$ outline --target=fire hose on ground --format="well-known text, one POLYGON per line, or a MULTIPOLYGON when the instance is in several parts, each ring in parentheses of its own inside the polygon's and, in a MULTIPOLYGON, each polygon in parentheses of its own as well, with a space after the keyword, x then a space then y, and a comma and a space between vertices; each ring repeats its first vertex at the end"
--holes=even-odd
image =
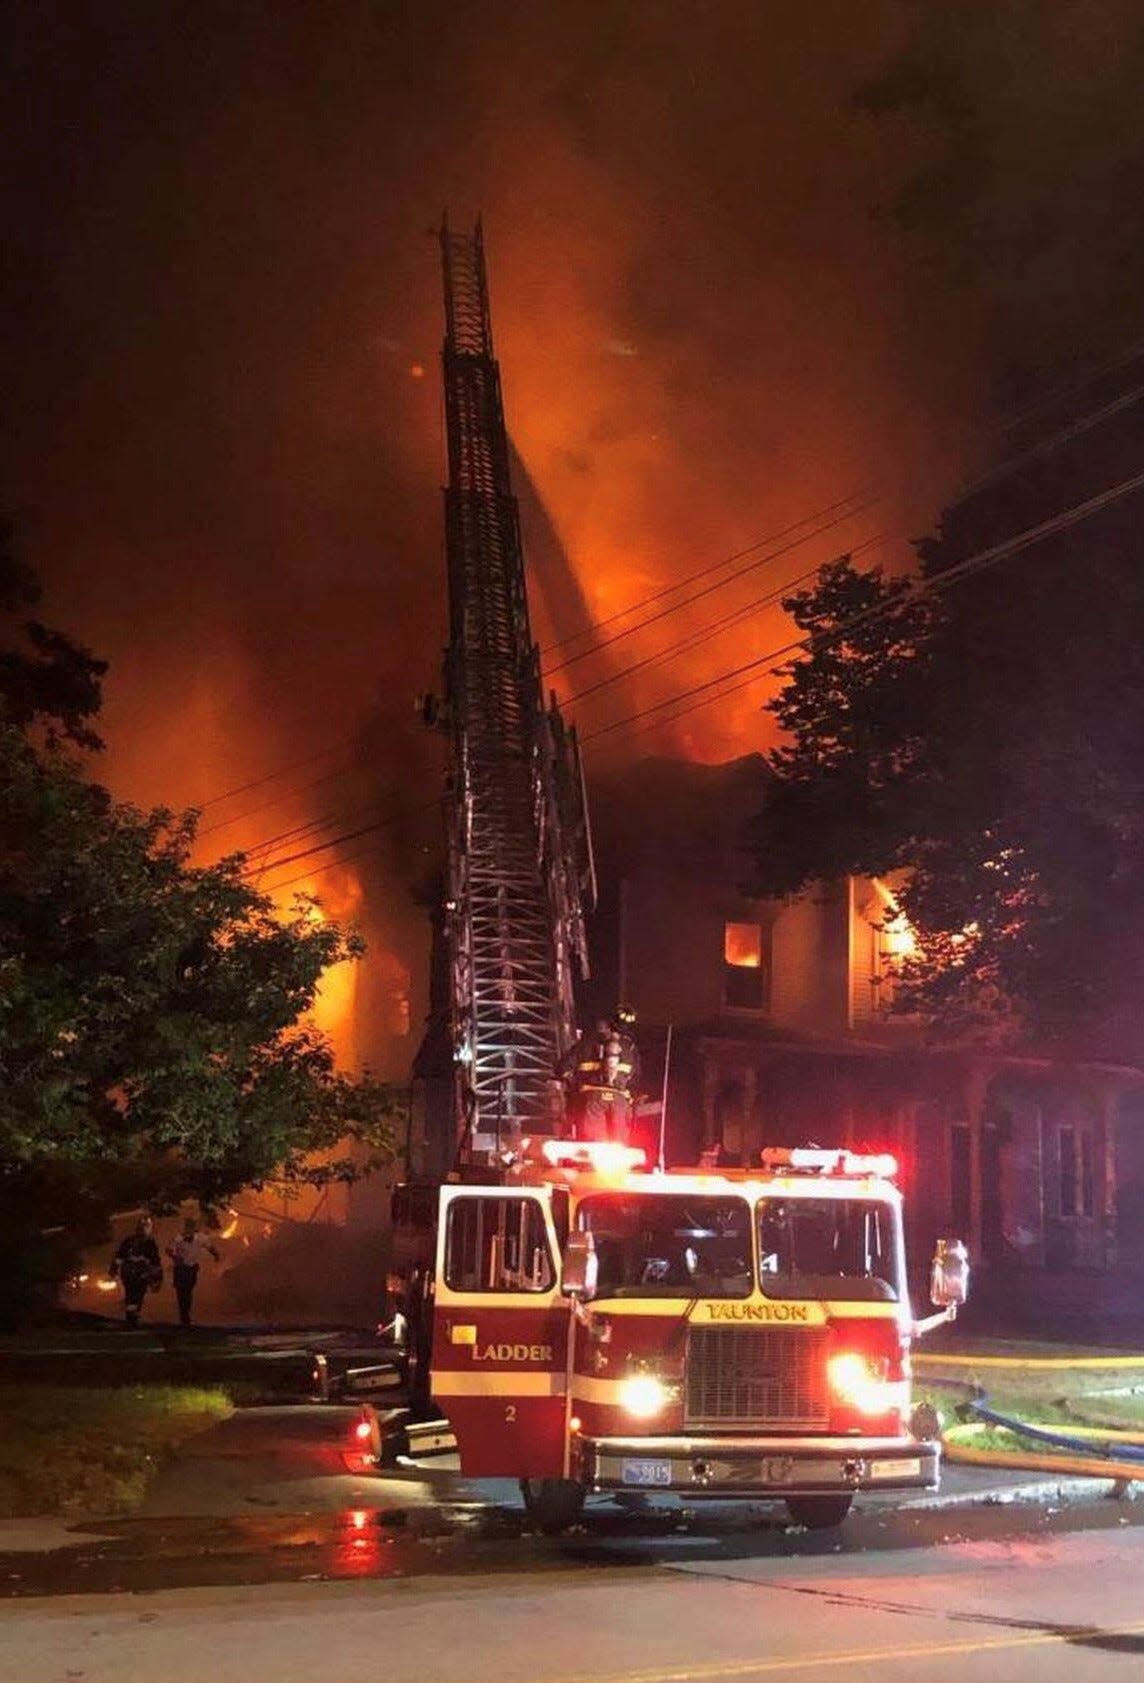
MULTIPOLYGON (((1020 1419, 992 1407, 987 1391, 976 1379, 947 1378, 926 1372, 925 1385, 961 1394, 960 1421, 942 1430, 943 1451, 950 1462, 1042 1473, 1111 1479, 1117 1488, 1144 1479, 1144 1430, 1078 1425, 1062 1429, 1020 1419), (997 1427, 1056 1452, 1051 1454, 978 1448, 964 1440, 991 1427, 997 1427)), ((916 1357, 916 1366, 923 1370, 938 1366, 985 1369, 1061 1371, 1144 1368, 1144 1357, 1044 1358, 928 1355, 916 1357)))

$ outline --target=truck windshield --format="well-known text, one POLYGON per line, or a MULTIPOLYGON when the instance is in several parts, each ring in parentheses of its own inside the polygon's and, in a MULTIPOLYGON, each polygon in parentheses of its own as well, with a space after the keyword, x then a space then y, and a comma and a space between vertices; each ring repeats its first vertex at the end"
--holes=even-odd
POLYGON ((752 1289, 751 1214, 746 1200, 736 1197, 696 1197, 672 1194, 631 1196, 618 1193, 589 1196, 578 1209, 577 1224, 594 1235, 598 1262, 597 1297, 648 1297, 661 1296, 746 1297, 752 1289))
POLYGON ((886 1202, 870 1199, 763 1198, 758 1205, 760 1281, 764 1294, 776 1298, 818 1297, 856 1301, 898 1301, 901 1294, 896 1209, 886 1202))

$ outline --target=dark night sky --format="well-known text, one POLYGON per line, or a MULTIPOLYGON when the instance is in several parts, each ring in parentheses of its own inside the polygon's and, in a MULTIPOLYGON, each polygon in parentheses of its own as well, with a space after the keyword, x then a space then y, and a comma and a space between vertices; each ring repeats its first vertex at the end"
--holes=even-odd
MULTIPOLYGON (((895 175, 891 137, 850 110, 850 90, 886 57, 903 10, 894 0, 769 0, 395 4, 9 0, 4 77, 3 494, 49 587, 49 613, 109 657, 103 776, 139 802, 195 803, 344 741, 358 769, 264 807, 276 791, 325 775, 339 760, 308 762, 294 778, 208 812, 204 825, 257 808, 203 845, 249 845, 309 818, 369 807, 383 784, 401 809, 432 799, 440 778, 434 746, 414 726, 412 697, 436 682, 443 623, 438 268, 428 231, 447 204, 457 221, 483 211, 510 427, 534 491, 525 509, 540 638, 570 631, 556 547, 599 616, 875 480, 886 494, 881 506, 708 606, 711 618, 850 544, 891 532, 882 559, 902 558, 957 468, 976 377, 970 330, 910 270, 896 239, 868 210, 895 175)), ((348 1050, 398 1068, 409 1044, 393 1038, 412 966, 414 1026, 421 1008, 422 920, 401 888, 425 858, 426 817, 413 815, 355 868, 315 879, 337 909, 356 909, 375 947, 348 1050)), ((728 636, 581 708, 584 731, 782 641, 784 622, 774 609, 728 636)), ((717 760, 764 745, 763 688, 692 716, 677 733, 607 738, 609 756, 674 750, 717 760)), ((680 626, 669 620, 655 637, 627 644, 632 658, 668 646, 680 626)), ((566 694, 599 671, 581 666, 566 694)))

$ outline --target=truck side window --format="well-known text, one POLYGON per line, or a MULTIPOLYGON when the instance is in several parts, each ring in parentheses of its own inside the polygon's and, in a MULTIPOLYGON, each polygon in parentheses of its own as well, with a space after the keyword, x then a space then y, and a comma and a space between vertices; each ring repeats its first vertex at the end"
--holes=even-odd
POLYGON ((455 1199, 449 1206, 445 1256, 445 1281, 449 1289, 460 1292, 550 1292, 555 1284, 555 1271, 541 1204, 532 1198, 500 1198, 492 1196, 455 1199))

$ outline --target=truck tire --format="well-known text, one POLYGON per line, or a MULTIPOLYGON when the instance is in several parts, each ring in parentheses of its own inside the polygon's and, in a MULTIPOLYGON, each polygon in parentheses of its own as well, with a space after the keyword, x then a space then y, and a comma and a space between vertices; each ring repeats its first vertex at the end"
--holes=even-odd
POLYGON ((822 1495, 794 1496, 786 1499, 786 1506, 792 1523, 814 1530, 833 1528, 841 1525, 849 1513, 853 1499, 850 1494, 822 1495))
POLYGON ((541 1531, 547 1535, 558 1535, 573 1526, 580 1517, 585 1499, 585 1492, 582 1486, 573 1480, 554 1478, 520 1480, 520 1488, 527 1513, 541 1531))

